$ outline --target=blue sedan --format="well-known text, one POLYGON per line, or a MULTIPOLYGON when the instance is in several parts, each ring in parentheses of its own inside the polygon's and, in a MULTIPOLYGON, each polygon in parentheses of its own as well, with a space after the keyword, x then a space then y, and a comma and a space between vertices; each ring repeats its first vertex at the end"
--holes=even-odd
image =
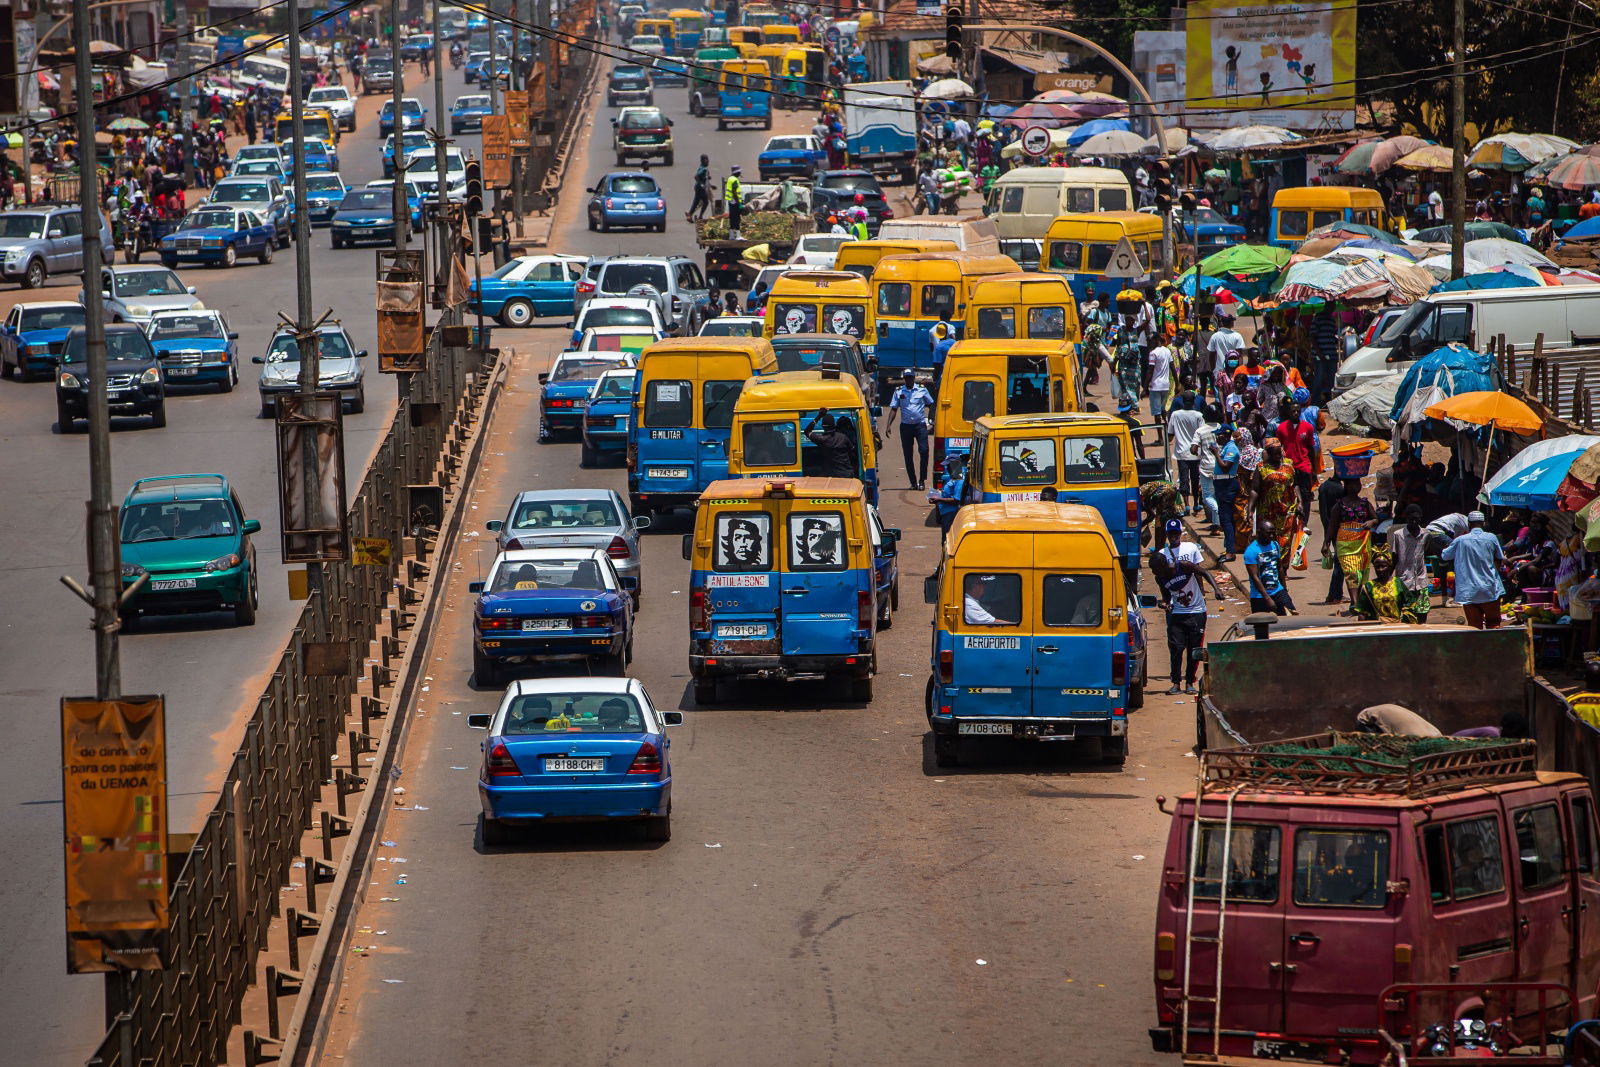
POLYGON ((304 145, 305 166, 309 172, 339 171, 339 160, 336 150, 330 145, 320 139, 308 139, 304 145))
POLYGON ((653 176, 644 172, 619 171, 609 173, 594 187, 587 191, 591 194, 586 211, 589 231, 609 232, 613 227, 638 227, 666 232, 666 212, 664 194, 653 176))
POLYGON ((146 329, 148 339, 162 365, 167 386, 215 384, 220 392, 230 392, 238 380, 237 332, 231 331, 219 312, 211 310, 181 311, 155 311, 146 329))
POLYGON ((568 821, 642 821, 646 840, 665 842, 671 837, 672 779, 666 728, 683 724, 683 712, 657 710, 638 679, 568 677, 515 682, 506 689, 496 712, 468 715, 468 727, 487 730, 478 785, 482 813, 481 833, 484 846, 505 845, 512 828, 568 821))
POLYGON ((307 174, 307 212, 312 226, 328 226, 348 190, 341 177, 335 173, 307 174))
POLYGON ((539 437, 542 442, 548 441, 557 433, 581 433, 585 408, 594 385, 605 371, 634 366, 633 356, 626 353, 612 353, 567 351, 560 354, 549 372, 537 375, 540 386, 540 420, 539 437))
MULTIPOLYGON (((415 98, 403 98, 400 103, 400 124, 402 130, 423 130, 426 125, 426 110, 415 98)), ((379 115, 379 136, 385 136, 394 130, 394 110, 393 99, 385 101, 379 115)))
MULTIPOLYGON (((426 131, 417 131, 405 131, 402 136, 402 159, 409 159, 417 150, 431 146, 426 131)), ((394 139, 391 134, 386 140, 382 150, 382 171, 384 177, 392 177, 394 170, 394 139)))
POLYGON ((539 316, 573 316, 577 283, 583 276, 586 258, 563 255, 533 255, 513 258, 482 281, 481 290, 477 279, 470 282, 468 299, 471 311, 495 318, 505 326, 523 327, 539 316))
POLYGON ((159 250, 161 261, 167 268, 175 268, 181 263, 196 262, 214 266, 233 267, 241 256, 255 256, 263 265, 271 262, 278 235, 277 226, 262 215, 247 209, 219 205, 200 207, 189 214, 176 231, 162 238, 159 250))
POLYGON ((481 130, 483 118, 494 113, 489 95, 471 94, 458 97, 450 109, 450 126, 452 134, 457 135, 473 130, 481 130))
POLYGON ((470 591, 479 594, 475 610, 473 661, 478 684, 498 685, 504 665, 576 661, 601 665, 617 676, 623 674, 632 657, 632 601, 607 553, 599 548, 558 548, 512 549, 499 553, 487 581, 470 583, 470 591))
POLYGON ((775 181, 785 176, 808 177, 826 162, 826 153, 816 137, 809 135, 781 135, 771 137, 758 157, 758 170, 761 181, 775 181))
POLYGON ((85 325, 85 308, 75 302, 39 301, 15 304, 0 325, 0 373, 7 377, 19 374, 25 381, 52 375, 56 368, 68 334, 72 328, 85 325))
POLYGON ((582 429, 581 466, 595 467, 603 456, 619 457, 625 452, 632 409, 637 387, 637 371, 632 368, 618 368, 605 371, 592 388, 584 407, 582 429))
POLYGON ((390 242, 394 241, 395 225, 392 194, 388 189, 363 189, 348 191, 331 219, 332 247, 336 249, 364 242, 390 242))

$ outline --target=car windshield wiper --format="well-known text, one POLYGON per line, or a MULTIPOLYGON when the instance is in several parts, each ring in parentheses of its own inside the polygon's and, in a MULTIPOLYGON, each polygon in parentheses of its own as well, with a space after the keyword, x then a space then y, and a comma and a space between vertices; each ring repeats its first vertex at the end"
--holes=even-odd
POLYGON ((182 539, 177 535, 162 535, 160 536, 140 538, 125 542, 130 544, 149 543, 182 539))

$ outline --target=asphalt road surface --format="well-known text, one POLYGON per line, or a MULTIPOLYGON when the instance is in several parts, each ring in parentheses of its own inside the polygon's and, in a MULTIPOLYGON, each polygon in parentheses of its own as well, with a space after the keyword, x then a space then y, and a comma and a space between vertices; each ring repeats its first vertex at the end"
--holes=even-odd
MULTIPOLYGON (((0 546, 0 728, 0 830, 12 857, 0 870, 0 938, 8 957, 0 969, 0 1034, 6 1034, 5 1062, 34 1065, 82 1063, 104 1032, 102 978, 65 974, 62 872, 59 697, 94 693, 94 661, 89 611, 57 581, 65 573, 87 582, 84 505, 88 495, 87 436, 56 433, 53 385, 0 380, 0 546)), ((302 605, 289 599, 280 559, 272 424, 259 416, 258 370, 248 359, 264 352, 281 313, 295 312, 295 259, 292 249, 281 251, 270 265, 244 264, 230 270, 186 267, 179 274, 240 333, 240 386, 225 396, 208 389, 170 397, 168 427, 150 430, 144 420, 113 419, 113 490, 118 498, 138 476, 200 471, 224 473, 236 486, 248 514, 264 523, 256 539, 262 604, 256 626, 236 628, 226 615, 155 617, 121 641, 124 693, 165 693, 168 712, 168 762, 173 832, 197 830, 215 797, 243 726, 302 605)), ((313 290, 317 313, 331 309, 361 347, 368 348, 366 413, 344 417, 350 484, 355 484, 393 415, 396 389, 390 377, 377 374, 372 247, 332 251, 327 229, 312 229, 313 290)), ((382 176, 376 116, 384 96, 360 98, 357 131, 344 133, 339 148, 343 178, 352 187, 382 176)), ((75 300, 81 279, 63 275, 36 291, 0 289, 0 316, 20 300, 75 300)), ((433 114, 432 88, 411 67, 411 90, 433 114)), ((471 89, 446 65, 446 102, 471 89)), ((457 138, 464 151, 478 155, 478 137, 457 138)))
MULTIPOLYGON (((1167 822, 1152 800, 1192 786, 1193 699, 1156 696, 1133 718, 1131 759, 1117 772, 1046 746, 995 750, 989 764, 937 772, 922 711, 932 612, 917 595, 938 554, 923 495, 909 491, 894 445, 882 455, 885 522, 903 529, 901 610, 881 640, 875 698, 869 706, 846 704, 819 683, 745 685, 711 710, 693 706, 686 666, 687 564, 679 557, 686 512, 648 531, 634 671, 661 707, 686 709, 688 723, 673 732, 675 837, 669 844, 645 844, 637 827, 557 827, 504 848, 484 849, 476 835, 480 733, 466 728, 467 713, 493 710, 500 694, 471 685, 469 581, 482 577, 494 553, 483 527, 518 490, 599 485, 626 490, 623 469, 581 470, 577 443, 537 444, 536 376, 562 344, 556 323, 496 334, 519 352, 449 576, 448 600, 400 778, 404 810, 393 811, 357 929, 328 1059, 384 1067, 460 1062, 788 1064, 880 1063, 1135 1064, 1170 1062, 1150 1053, 1152 918, 1167 822)), ((714 120, 689 117, 681 89, 658 93, 675 120, 676 167, 656 171, 669 192, 667 233, 587 234, 571 178, 551 248, 576 253, 693 253, 692 233, 683 219, 698 155, 710 154, 719 177, 736 161, 751 175, 765 132, 717 132, 714 120)), ((612 165, 603 103, 580 174, 589 186, 612 165)), ((1167 667, 1160 617, 1152 619, 1153 675, 1167 667)), ((774 133, 803 130, 810 113, 780 113, 774 133)))

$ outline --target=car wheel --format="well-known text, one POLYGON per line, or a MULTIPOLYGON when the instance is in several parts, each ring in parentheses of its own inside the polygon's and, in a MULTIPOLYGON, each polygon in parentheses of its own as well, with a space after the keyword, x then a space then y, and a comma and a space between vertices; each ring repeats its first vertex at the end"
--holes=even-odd
POLYGON ((505 824, 486 815, 480 815, 480 836, 484 847, 498 847, 507 844, 509 840, 509 833, 505 824))
POLYGON ((1125 764, 1128 754, 1128 744, 1126 736, 1120 737, 1104 737, 1100 739, 1100 763, 1120 767, 1125 764))
POLYGON ((725 121, 719 117, 717 124, 717 129, 720 131, 724 131, 728 128, 726 121, 725 121))
POLYGON ((257 620, 258 592, 255 571, 252 566, 247 583, 246 595, 243 600, 235 606, 235 621, 238 626, 253 626, 257 620))
POLYGON ((264 245, 261 251, 258 255, 259 262, 264 265, 271 263, 273 259, 275 250, 271 241, 267 241, 264 245))
POLYGON ((290 246, 291 236, 290 231, 286 230, 280 233, 277 247, 281 249, 286 249, 290 246))
POLYGON ((167 424, 167 417, 164 400, 157 406, 151 414, 151 424, 152 428, 164 428, 167 424))
POLYGON ((670 166, 674 165, 674 153, 668 152, 664 157, 663 165, 670 166))
POLYGON ((218 389, 219 393, 230 393, 233 389, 236 382, 235 374, 231 366, 228 372, 219 384, 218 389))
POLYGON ((364 387, 364 382, 358 389, 350 404, 350 412, 353 414, 360 414, 364 412, 365 408, 364 387))
POLYGON ((849 689, 851 700, 860 703, 871 703, 873 694, 873 679, 869 676, 852 679, 849 689))
POLYGON ((703 707, 714 705, 718 702, 718 687, 716 678, 697 678, 694 682, 694 699, 696 704, 703 707))
POLYGON ((0 376, 8 379, 12 379, 19 376, 20 367, 11 364, 6 361, 3 355, 0 355, 0 376))
POLYGON ((626 158, 624 154, 619 151, 616 155, 616 163, 618 167, 622 167, 626 166, 626 158))
POLYGON ((957 767, 960 761, 960 742, 955 736, 935 734, 934 739, 934 757, 936 767, 947 769, 957 767))
POLYGON ((609 233, 611 229, 610 219, 602 211, 599 216, 599 230, 603 233, 609 233))
POLYGON ((666 232, 667 225, 665 219, 655 225, 656 231, 662 233, 666 232))
POLYGON ((480 686, 496 687, 501 684, 501 673, 499 665, 475 646, 473 657, 474 668, 473 673, 475 682, 480 686))
POLYGON ((124 259, 127 264, 137 264, 142 254, 140 243, 136 240, 131 244, 124 248, 124 259))
POLYGON ((590 232, 597 231, 597 215, 594 211, 587 212, 587 227, 590 232))
POLYGON ((76 432, 76 420, 65 405, 58 401, 57 407, 58 413, 57 425, 60 433, 69 434, 76 432))
POLYGON ((42 260, 36 258, 27 265, 22 282, 23 288, 32 289, 42 287, 45 283, 47 276, 47 271, 42 260))
POLYGON ((337 249, 342 249, 344 246, 344 242, 337 233, 331 235, 332 248, 337 249))
POLYGON ((893 611, 899 611, 899 596, 900 598, 898 576, 897 574, 890 588, 890 604, 893 611))
POLYGON ((224 249, 221 264, 224 268, 231 268, 235 266, 237 262, 237 251, 236 246, 232 244, 227 244, 224 249))
POLYGON ((525 299, 515 298, 507 301, 498 317, 501 323, 507 327, 527 327, 535 316, 535 311, 531 302, 525 299))
POLYGON ((596 452, 592 446, 586 441, 581 443, 580 458, 580 467, 589 468, 597 465, 598 457, 596 452))
POLYGON ((651 817, 646 819, 644 827, 644 840, 654 842, 666 842, 671 840, 671 815, 669 807, 667 814, 657 817, 651 817))
POLYGON ((275 419, 275 401, 270 398, 263 398, 261 405, 261 417, 267 419, 275 419))
POLYGON ((876 627, 879 630, 885 630, 892 627, 893 621, 889 596, 880 599, 876 627))
POLYGON ((690 105, 691 114, 695 117, 703 117, 704 113, 697 98, 691 100, 690 105))

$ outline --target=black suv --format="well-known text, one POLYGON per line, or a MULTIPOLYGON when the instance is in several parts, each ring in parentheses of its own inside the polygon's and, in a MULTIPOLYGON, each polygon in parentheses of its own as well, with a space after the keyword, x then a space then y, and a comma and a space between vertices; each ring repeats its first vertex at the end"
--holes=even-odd
MULTIPOLYGON (((150 415, 153 428, 166 426, 164 370, 142 328, 130 323, 105 325, 108 381, 103 384, 107 391, 112 416, 150 415)), ((61 434, 76 432, 78 420, 88 418, 88 391, 91 385, 86 366, 86 333, 84 327, 74 327, 68 335, 60 359, 56 383, 58 426, 61 434)))
POLYGON ((861 206, 868 212, 867 225, 869 236, 876 236, 883 221, 893 217, 877 179, 868 171, 860 169, 819 170, 815 175, 812 195, 814 215, 819 224, 824 223, 831 212, 861 206), (859 206, 855 200, 858 194, 863 198, 859 206))
POLYGON ((635 65, 615 66, 610 73, 607 89, 607 104, 614 107, 629 104, 654 105, 652 77, 643 67, 635 65))

